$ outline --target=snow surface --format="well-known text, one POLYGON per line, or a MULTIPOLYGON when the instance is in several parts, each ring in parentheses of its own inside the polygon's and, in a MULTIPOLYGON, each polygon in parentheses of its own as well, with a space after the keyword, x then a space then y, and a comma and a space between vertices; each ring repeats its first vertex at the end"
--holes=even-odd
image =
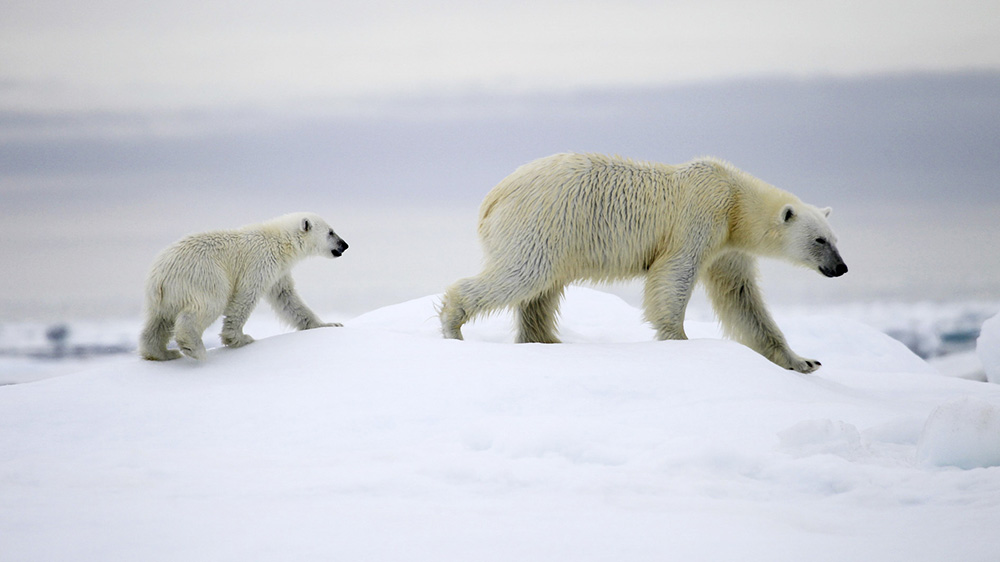
POLYGON ((556 560, 979 561, 1000 560, 1000 448, 997 444, 1000 387, 940 375, 896 340, 863 325, 837 317, 778 317, 794 349, 824 362, 817 374, 803 375, 781 369, 737 343, 720 340, 715 324, 688 322, 689 342, 655 342, 639 311, 606 293, 576 288, 567 293, 562 321, 564 345, 513 345, 510 315, 497 315, 468 327, 464 343, 439 338, 433 296, 378 310, 333 328, 266 337, 241 350, 214 349, 205 362, 154 363, 131 359, 48 380, 0 387, 0 561, 402 560, 549 561, 556 560))

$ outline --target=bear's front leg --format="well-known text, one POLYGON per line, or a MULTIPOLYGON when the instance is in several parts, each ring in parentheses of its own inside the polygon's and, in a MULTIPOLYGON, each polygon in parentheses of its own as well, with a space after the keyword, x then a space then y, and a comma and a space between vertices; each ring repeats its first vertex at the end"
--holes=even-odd
POLYGON ((819 361, 801 357, 791 350, 784 336, 766 309, 756 282, 756 266, 753 258, 739 252, 731 252, 716 259, 708 268, 704 281, 708 295, 727 335, 756 351, 779 366, 803 373, 811 373, 821 366, 819 361))

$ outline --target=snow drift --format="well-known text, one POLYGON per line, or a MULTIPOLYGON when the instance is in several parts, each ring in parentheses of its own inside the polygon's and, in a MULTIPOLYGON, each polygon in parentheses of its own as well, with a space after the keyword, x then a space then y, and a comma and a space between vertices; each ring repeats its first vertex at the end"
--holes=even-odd
POLYGON ((689 342, 655 342, 639 311, 604 293, 575 287, 566 294, 560 345, 513 345, 511 318, 502 314, 468 326, 465 342, 440 339, 432 296, 375 311, 334 328, 279 335, 238 350, 214 349, 205 363, 130 361, 33 383, 0 387, 0 532, 3 561, 52 560, 712 560, 994 560, 1000 553, 1000 488, 1000 459, 994 450, 1000 387, 940 376, 897 341, 862 325, 833 317, 777 318, 795 350, 823 361, 823 369, 809 376, 782 370, 743 346, 719 338, 714 324, 688 323, 689 342))

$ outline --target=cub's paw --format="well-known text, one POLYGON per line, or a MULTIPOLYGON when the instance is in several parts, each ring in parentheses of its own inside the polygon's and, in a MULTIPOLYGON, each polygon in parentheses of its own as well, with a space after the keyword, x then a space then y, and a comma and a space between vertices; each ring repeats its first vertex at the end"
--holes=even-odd
POLYGON ((343 327, 343 324, 339 323, 325 323, 317 321, 307 321, 297 326, 297 330, 308 330, 320 328, 333 327, 343 327))
POLYGON ((220 336, 223 344, 228 347, 239 348, 254 342, 254 339, 250 336, 242 333, 228 332, 223 332, 220 336))
POLYGON ((180 352, 189 357, 196 360, 201 361, 206 358, 206 350, 203 344, 200 342, 186 343, 188 342, 178 342, 180 352))
POLYGON ((167 350, 159 350, 151 352, 149 351, 142 353, 142 357, 147 360, 156 361, 168 361, 178 359, 183 355, 179 350, 173 349, 167 350))

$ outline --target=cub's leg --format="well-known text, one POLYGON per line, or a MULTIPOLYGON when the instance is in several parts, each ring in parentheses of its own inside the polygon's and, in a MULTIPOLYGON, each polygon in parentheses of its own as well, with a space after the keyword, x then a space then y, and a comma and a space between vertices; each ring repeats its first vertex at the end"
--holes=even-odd
POLYGON ((285 275, 268 291, 266 298, 278 317, 285 322, 299 330, 303 330, 324 327, 342 327, 340 323, 325 323, 312 311, 305 304, 295 290, 293 281, 290 275, 285 275))
POLYGON ((725 332, 731 338, 749 347, 781 367, 803 373, 811 373, 822 365, 818 360, 802 358, 790 349, 784 336, 767 310, 756 282, 757 273, 754 258, 739 252, 731 252, 716 259, 707 269, 704 281, 707 291, 725 332))
POLYGON ((250 315, 258 303, 260 297, 258 292, 251 290, 244 290, 236 293, 232 296, 227 304, 223 313, 225 317, 220 335, 224 345, 235 348, 247 345, 255 341, 252 337, 243 333, 243 328, 250 315))
POLYGON ((206 350, 202 339, 202 335, 209 325, 217 318, 218 314, 197 310, 185 309, 179 315, 176 322, 176 329, 175 338, 182 354, 197 360, 203 360, 206 356, 206 350))
POLYGON ((167 345, 174 332, 175 320, 168 316, 150 312, 140 338, 139 352, 143 359, 161 361, 173 360, 182 356, 178 350, 168 350, 167 345))

